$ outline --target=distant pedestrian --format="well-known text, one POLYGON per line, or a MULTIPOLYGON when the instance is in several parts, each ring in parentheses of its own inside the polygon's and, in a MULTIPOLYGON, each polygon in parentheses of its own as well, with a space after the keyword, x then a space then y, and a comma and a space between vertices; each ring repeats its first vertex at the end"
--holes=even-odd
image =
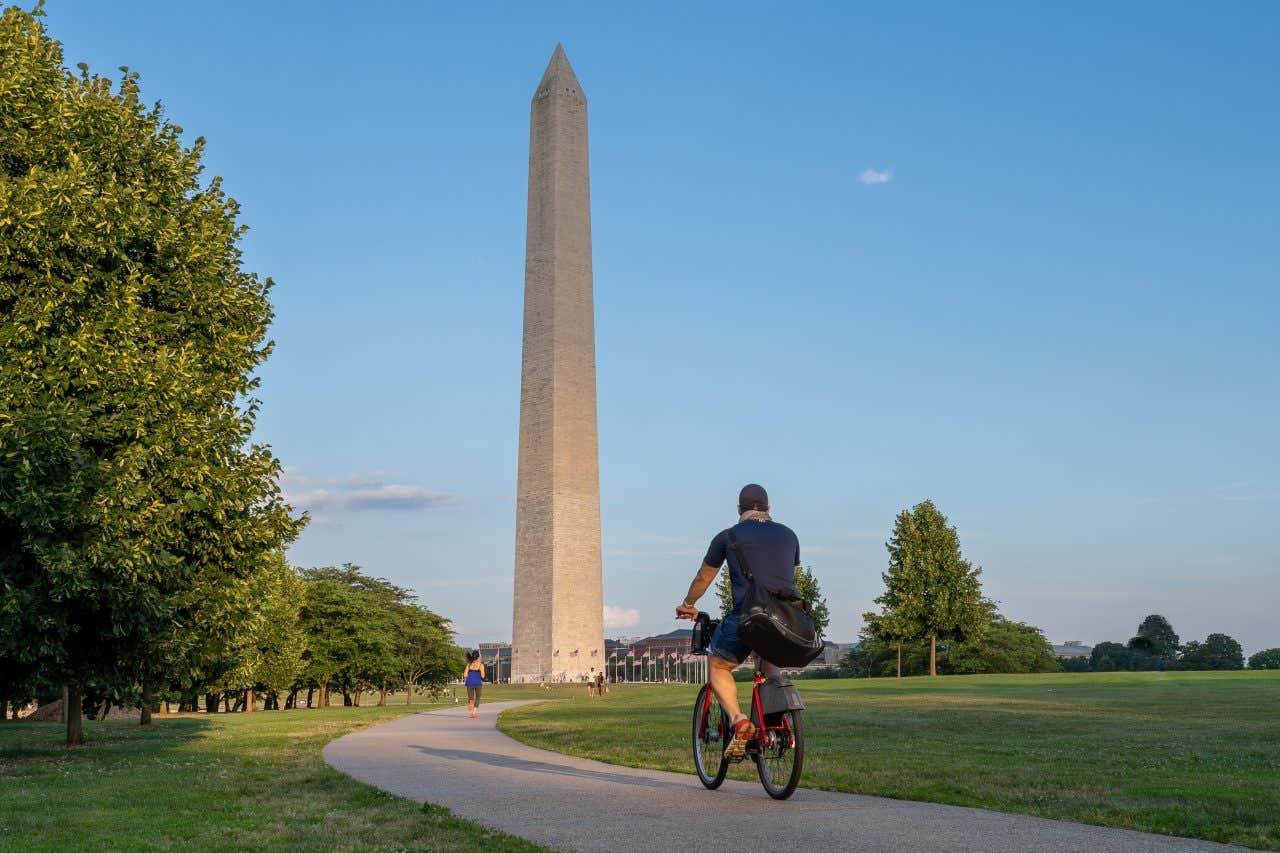
POLYGON ((605 675, 603 669, 596 674, 597 697, 603 697, 605 690, 605 675))
POLYGON ((469 712, 472 719, 477 718, 482 686, 484 682, 485 670, 479 651, 472 651, 467 654, 467 663, 463 676, 467 692, 469 712))
POLYGON ((596 683, 596 678, 594 668, 593 666, 586 678, 587 692, 588 698, 591 698, 594 694, 596 683))

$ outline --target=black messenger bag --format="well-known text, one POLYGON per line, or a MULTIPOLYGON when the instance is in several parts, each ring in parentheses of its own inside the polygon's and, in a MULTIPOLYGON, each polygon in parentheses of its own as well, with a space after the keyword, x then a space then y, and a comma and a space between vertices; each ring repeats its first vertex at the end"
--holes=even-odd
POLYGON ((784 667, 804 667, 823 651, 824 643, 818 636, 809 614, 809 605, 788 591, 770 591, 757 582, 749 567, 745 552, 731 531, 729 541, 748 584, 739 612, 738 637, 746 646, 774 665, 784 667))

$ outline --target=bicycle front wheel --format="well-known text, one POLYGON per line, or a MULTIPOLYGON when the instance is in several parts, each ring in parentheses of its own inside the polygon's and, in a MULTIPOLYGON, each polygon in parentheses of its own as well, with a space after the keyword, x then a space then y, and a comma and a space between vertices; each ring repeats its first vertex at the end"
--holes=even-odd
POLYGON ((792 795, 798 784, 803 766, 804 746, 801 710, 791 710, 765 716, 765 721, 755 720, 761 744, 759 752, 755 756, 760 780, 767 793, 774 799, 786 799, 792 795))
POLYGON ((716 789, 721 785, 727 772, 728 762, 723 756, 728 729, 728 719, 723 709, 708 685, 703 685, 694 704, 692 719, 692 747, 695 766, 700 781, 709 789, 716 789))

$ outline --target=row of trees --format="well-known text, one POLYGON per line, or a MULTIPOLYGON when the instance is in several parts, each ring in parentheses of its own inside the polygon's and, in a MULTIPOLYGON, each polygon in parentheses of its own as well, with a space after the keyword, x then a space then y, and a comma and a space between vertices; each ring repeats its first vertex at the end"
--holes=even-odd
MULTIPOLYGON (((1192 641, 1182 644, 1168 619, 1157 613, 1146 617, 1138 627, 1136 634, 1127 643, 1109 642, 1098 643, 1089 657, 1064 662, 1064 669, 1071 671, 1162 671, 1167 669, 1184 670, 1237 670, 1245 668, 1244 652, 1238 641, 1224 633, 1210 633, 1204 641, 1192 641)), ((1250 669, 1280 668, 1280 649, 1258 652, 1249 659, 1250 669)))
POLYGON ((304 684, 348 690, 428 672, 451 645, 440 617, 415 607, 406 592, 347 568, 295 573, 282 554, 307 521, 285 504, 278 487, 280 465, 268 446, 251 441, 258 407, 256 370, 270 355, 271 282, 241 268, 239 207, 215 179, 202 180, 202 138, 187 146, 162 109, 142 102, 136 74, 125 69, 118 86, 80 65, 77 73, 64 68, 61 46, 44 32, 42 12, 6 6, 0 14, 0 444, 0 706, 67 689, 67 743, 81 742, 81 695, 141 702, 145 710, 157 696, 234 693, 251 709, 255 690, 273 697, 304 684))
POLYGON ((456 676, 464 666, 464 652, 452 642, 451 628, 444 618, 415 603, 412 593, 385 580, 367 577, 355 566, 348 564, 340 568, 311 569, 304 572, 305 603, 300 612, 300 624, 310 639, 303 666, 292 683, 291 706, 299 689, 318 689, 320 706, 329 705, 329 691, 336 686, 343 694, 345 704, 359 704, 360 694, 375 689, 380 692, 379 704, 385 704, 389 686, 405 686, 411 703, 416 685, 438 684, 456 676))

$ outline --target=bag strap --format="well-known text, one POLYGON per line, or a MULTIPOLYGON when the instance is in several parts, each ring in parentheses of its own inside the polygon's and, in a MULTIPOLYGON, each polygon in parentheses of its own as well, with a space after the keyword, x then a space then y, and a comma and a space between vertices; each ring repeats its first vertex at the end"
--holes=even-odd
POLYGON ((745 551, 741 546, 731 528, 726 531, 731 548, 737 556, 740 570, 748 581, 754 583, 754 578, 746 558, 745 551))

